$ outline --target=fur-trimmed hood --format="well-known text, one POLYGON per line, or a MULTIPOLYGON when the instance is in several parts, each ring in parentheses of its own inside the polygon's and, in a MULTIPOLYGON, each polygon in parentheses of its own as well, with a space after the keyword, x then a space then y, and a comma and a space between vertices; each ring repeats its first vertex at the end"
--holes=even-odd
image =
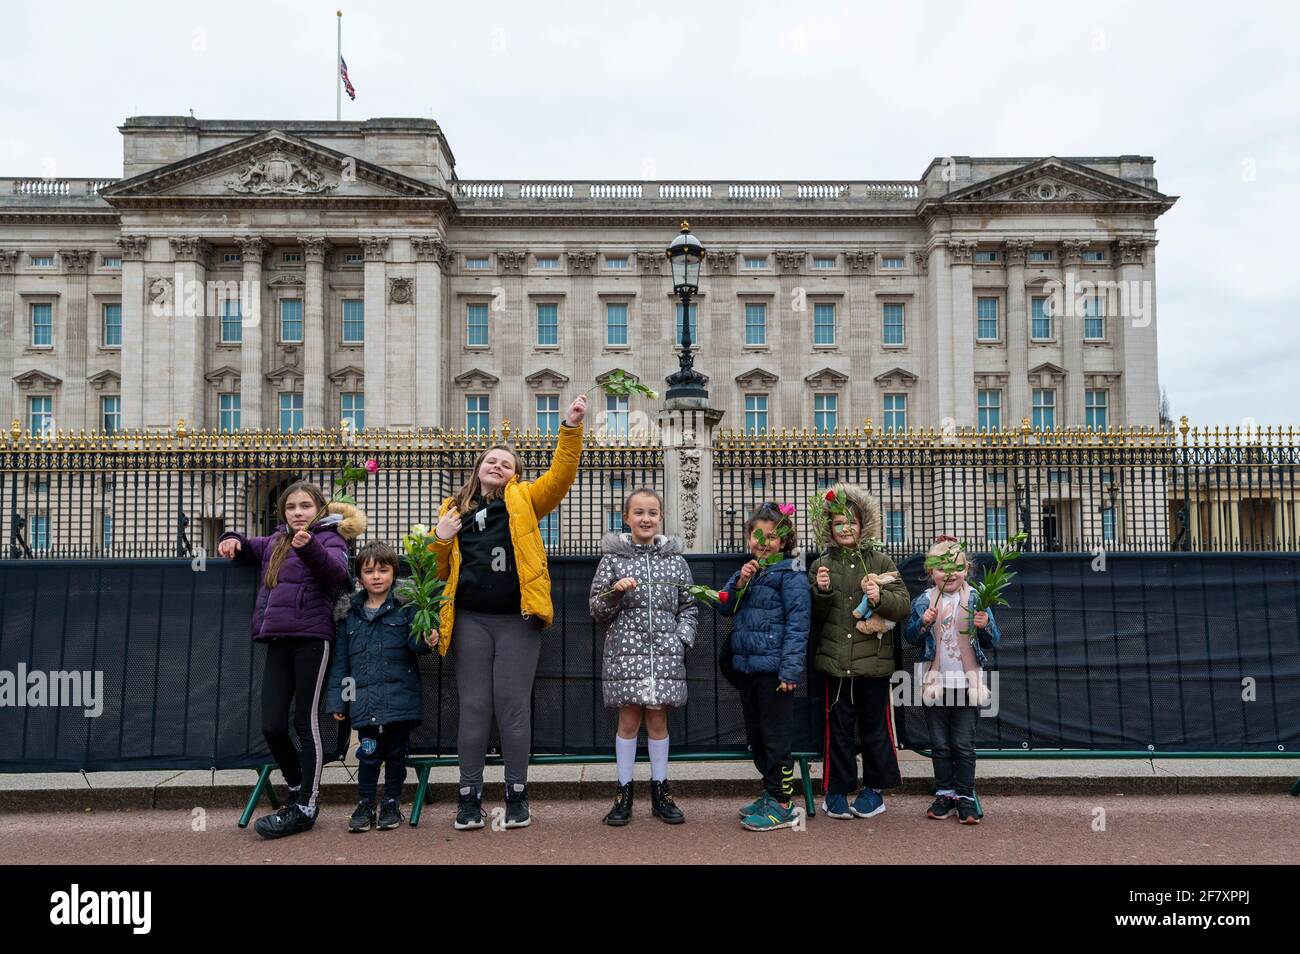
MULTIPOLYGON (((881 538, 881 508, 878 499, 865 486, 839 482, 819 492, 818 497, 821 507, 825 508, 825 492, 833 491, 837 499, 845 500, 862 514, 863 524, 861 531, 861 539, 865 540, 881 538)), ((828 539, 816 541, 819 549, 824 549, 832 545, 828 532, 828 539)))
POLYGON ((338 501, 334 501, 327 504, 326 510, 327 516, 320 522, 325 523, 336 523, 340 534, 345 540, 356 540, 366 528, 368 523, 366 516, 360 509, 353 505, 338 501), (334 521, 330 518, 339 518, 334 521))
MULTIPOLYGON (((633 543, 631 535, 627 533, 606 533, 602 539, 601 548, 602 553, 628 558, 637 555, 639 545, 633 543)), ((650 545, 658 555, 674 556, 684 553, 684 547, 680 539, 657 534, 650 545)))

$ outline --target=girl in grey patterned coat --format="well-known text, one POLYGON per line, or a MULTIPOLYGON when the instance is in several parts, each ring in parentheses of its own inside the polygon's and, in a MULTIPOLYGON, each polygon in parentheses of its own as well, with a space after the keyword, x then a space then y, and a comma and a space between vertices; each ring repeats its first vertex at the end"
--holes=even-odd
POLYGON ((628 495, 622 515, 632 533, 607 535, 602 542, 603 554, 591 588, 590 611, 597 623, 609 624, 605 639, 603 666, 603 693, 605 705, 620 710, 616 743, 618 787, 614 808, 602 820, 617 827, 630 822, 633 796, 633 773, 640 725, 645 720, 651 766, 652 813, 666 823, 677 824, 686 820, 667 789, 668 752, 667 708, 684 705, 687 698, 685 655, 695 641, 698 611, 694 596, 685 589, 693 581, 679 541, 662 536, 663 502, 658 492, 642 487, 628 495))

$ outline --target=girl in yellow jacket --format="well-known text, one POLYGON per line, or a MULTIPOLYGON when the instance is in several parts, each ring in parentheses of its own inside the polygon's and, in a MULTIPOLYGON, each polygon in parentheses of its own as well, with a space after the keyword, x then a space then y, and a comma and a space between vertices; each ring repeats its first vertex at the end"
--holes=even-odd
POLYGON ((458 812, 453 826, 459 830, 483 827, 483 770, 493 714, 499 727, 505 771, 506 828, 525 827, 531 822, 526 790, 531 734, 531 693, 540 651, 540 633, 553 620, 551 585, 538 521, 561 503, 578 473, 587 397, 580 395, 569 407, 549 469, 534 482, 522 481, 520 459, 509 445, 495 445, 479 456, 469 480, 456 495, 443 501, 435 530, 439 572, 449 598, 440 615, 440 652, 445 655, 452 644, 459 703, 458 754, 460 776, 458 812))

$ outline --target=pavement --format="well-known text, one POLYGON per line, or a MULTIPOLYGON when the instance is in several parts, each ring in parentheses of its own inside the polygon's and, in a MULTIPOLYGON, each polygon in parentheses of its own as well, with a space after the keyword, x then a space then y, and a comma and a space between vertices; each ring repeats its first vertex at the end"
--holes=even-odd
MULTIPOLYGON (((1300 759, 1155 759, 980 759, 977 770, 977 789, 984 796, 1108 794, 1139 795, 1285 795, 1300 775, 1300 759)), ((0 774, 0 828, 11 813, 242 807, 257 776, 250 770, 219 771, 166 771, 0 774)), ((612 762, 581 765, 534 765, 530 770, 530 797, 535 803, 550 800, 604 801, 611 798, 617 772, 612 762)), ((735 797, 756 791, 756 771, 749 762, 673 762, 669 773, 675 791, 683 797, 735 797)), ((333 764, 324 769, 321 799, 327 804, 355 803, 355 764, 333 764)), ((903 784, 897 794, 922 796, 929 793, 932 777, 929 760, 910 752, 899 752, 903 784)), ((454 801, 458 770, 450 766, 431 769, 431 788, 435 801, 454 801)), ((500 765, 487 767, 484 778, 489 786, 502 784, 500 765)), ((415 771, 410 769, 403 798, 409 803, 415 793, 415 771)), ((820 761, 811 763, 815 790, 820 791, 820 761)), ((648 764, 637 764, 637 779, 649 781, 648 764)))
MULTIPOLYGON (((535 823, 527 829, 456 832, 451 827, 457 778, 455 766, 432 769, 432 796, 419 827, 354 835, 344 829, 356 796, 353 765, 330 765, 323 775, 321 818, 312 832, 270 843, 236 823, 256 776, 252 771, 121 772, 0 775, 0 855, 7 864, 592 863, 772 863, 1185 864, 1296 863, 1300 858, 1300 799, 1289 796, 1300 762, 1286 759, 1146 759, 980 760, 977 782, 986 816, 979 827, 925 818, 931 783, 930 762, 912 752, 899 752, 903 786, 886 794, 886 813, 872 819, 832 820, 820 813, 820 763, 812 763, 819 814, 792 830, 753 834, 740 828, 735 810, 758 793, 756 770, 747 762, 673 762, 669 775, 688 822, 670 827, 649 816, 648 764, 638 762, 634 822, 618 830, 599 824, 612 799, 616 769, 612 763, 532 766, 529 795, 535 823)), ((488 766, 485 809, 500 807, 502 768, 488 766)), ((403 812, 409 814, 416 776, 409 772, 403 812)))
POLYGON ((1124 794, 986 796, 984 822, 976 826, 925 818, 928 796, 907 793, 886 795, 886 813, 870 819, 833 820, 819 814, 798 828, 756 834, 742 829, 736 816, 740 797, 679 797, 687 822, 671 827, 651 817, 643 786, 629 826, 613 829, 599 823, 610 799, 532 799, 533 825, 524 829, 456 832, 450 825, 454 804, 430 804, 419 827, 352 835, 345 830, 349 807, 325 805, 314 830, 272 842, 237 827, 235 808, 116 809, 55 816, 30 812, 0 816, 0 855, 7 864, 254 864, 647 864, 816 863, 1183 865, 1295 863, 1300 857, 1300 798, 1241 794, 1183 796, 1124 794))

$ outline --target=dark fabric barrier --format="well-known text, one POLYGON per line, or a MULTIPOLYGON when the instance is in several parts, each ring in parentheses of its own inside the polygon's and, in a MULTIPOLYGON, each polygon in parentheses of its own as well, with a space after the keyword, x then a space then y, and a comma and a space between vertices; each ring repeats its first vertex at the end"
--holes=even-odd
MULTIPOLYGON (((1082 748, 1145 751, 1294 751, 1300 738, 1300 554, 1109 554, 1106 572, 1092 572, 1090 554, 1030 554, 1019 560, 1009 608, 999 613, 1004 642, 994 657, 999 679, 999 715, 979 720, 978 744, 988 748, 1082 748), (1246 678, 1253 680, 1254 701, 1243 701, 1246 678)), ((93 719, 74 706, 0 706, 0 772, 247 767, 269 760, 259 729, 262 652, 246 635, 257 584, 256 570, 213 559, 198 573, 185 561, 7 561, 0 564, 0 674, 79 670, 103 672, 103 712, 93 719)), ((610 754, 616 717, 600 700, 601 628, 593 626, 586 608, 595 559, 561 556, 551 561, 557 619, 545 634, 534 699, 535 754, 610 754)), ((716 672, 717 650, 731 623, 701 605, 699 637, 688 659, 689 705, 670 714, 670 732, 676 752, 745 751, 739 697, 716 672)), ((412 739, 416 754, 455 755, 456 697, 451 658, 423 657, 426 718, 412 739)), ((822 751, 823 685, 816 675, 797 694, 796 750, 822 751)), ((739 554, 689 557, 696 580, 718 585, 742 563, 739 554)), ((913 748, 928 745, 922 711, 914 707, 897 710, 898 743, 913 748)), ((901 567, 914 594, 923 588, 918 556, 901 567)), ((328 746, 340 727, 324 715, 321 729, 328 746)), ((898 666, 909 673, 917 652, 899 649, 898 666)))
MULTIPOLYGON (((998 672, 998 715, 978 719, 977 747, 995 749, 1075 749, 1170 752, 1295 752, 1300 742, 1300 554, 1106 553, 1104 570, 1094 570, 1093 554, 1026 554, 1014 563, 1018 574, 1006 595, 1012 605, 995 610, 1003 641, 990 658, 998 672)), ((921 706, 897 709, 900 746, 928 748, 929 739, 921 706)), ((914 596, 925 587, 921 556, 907 559, 900 568, 914 596)), ((899 668, 911 675, 920 650, 907 647, 896 653, 899 668)))

